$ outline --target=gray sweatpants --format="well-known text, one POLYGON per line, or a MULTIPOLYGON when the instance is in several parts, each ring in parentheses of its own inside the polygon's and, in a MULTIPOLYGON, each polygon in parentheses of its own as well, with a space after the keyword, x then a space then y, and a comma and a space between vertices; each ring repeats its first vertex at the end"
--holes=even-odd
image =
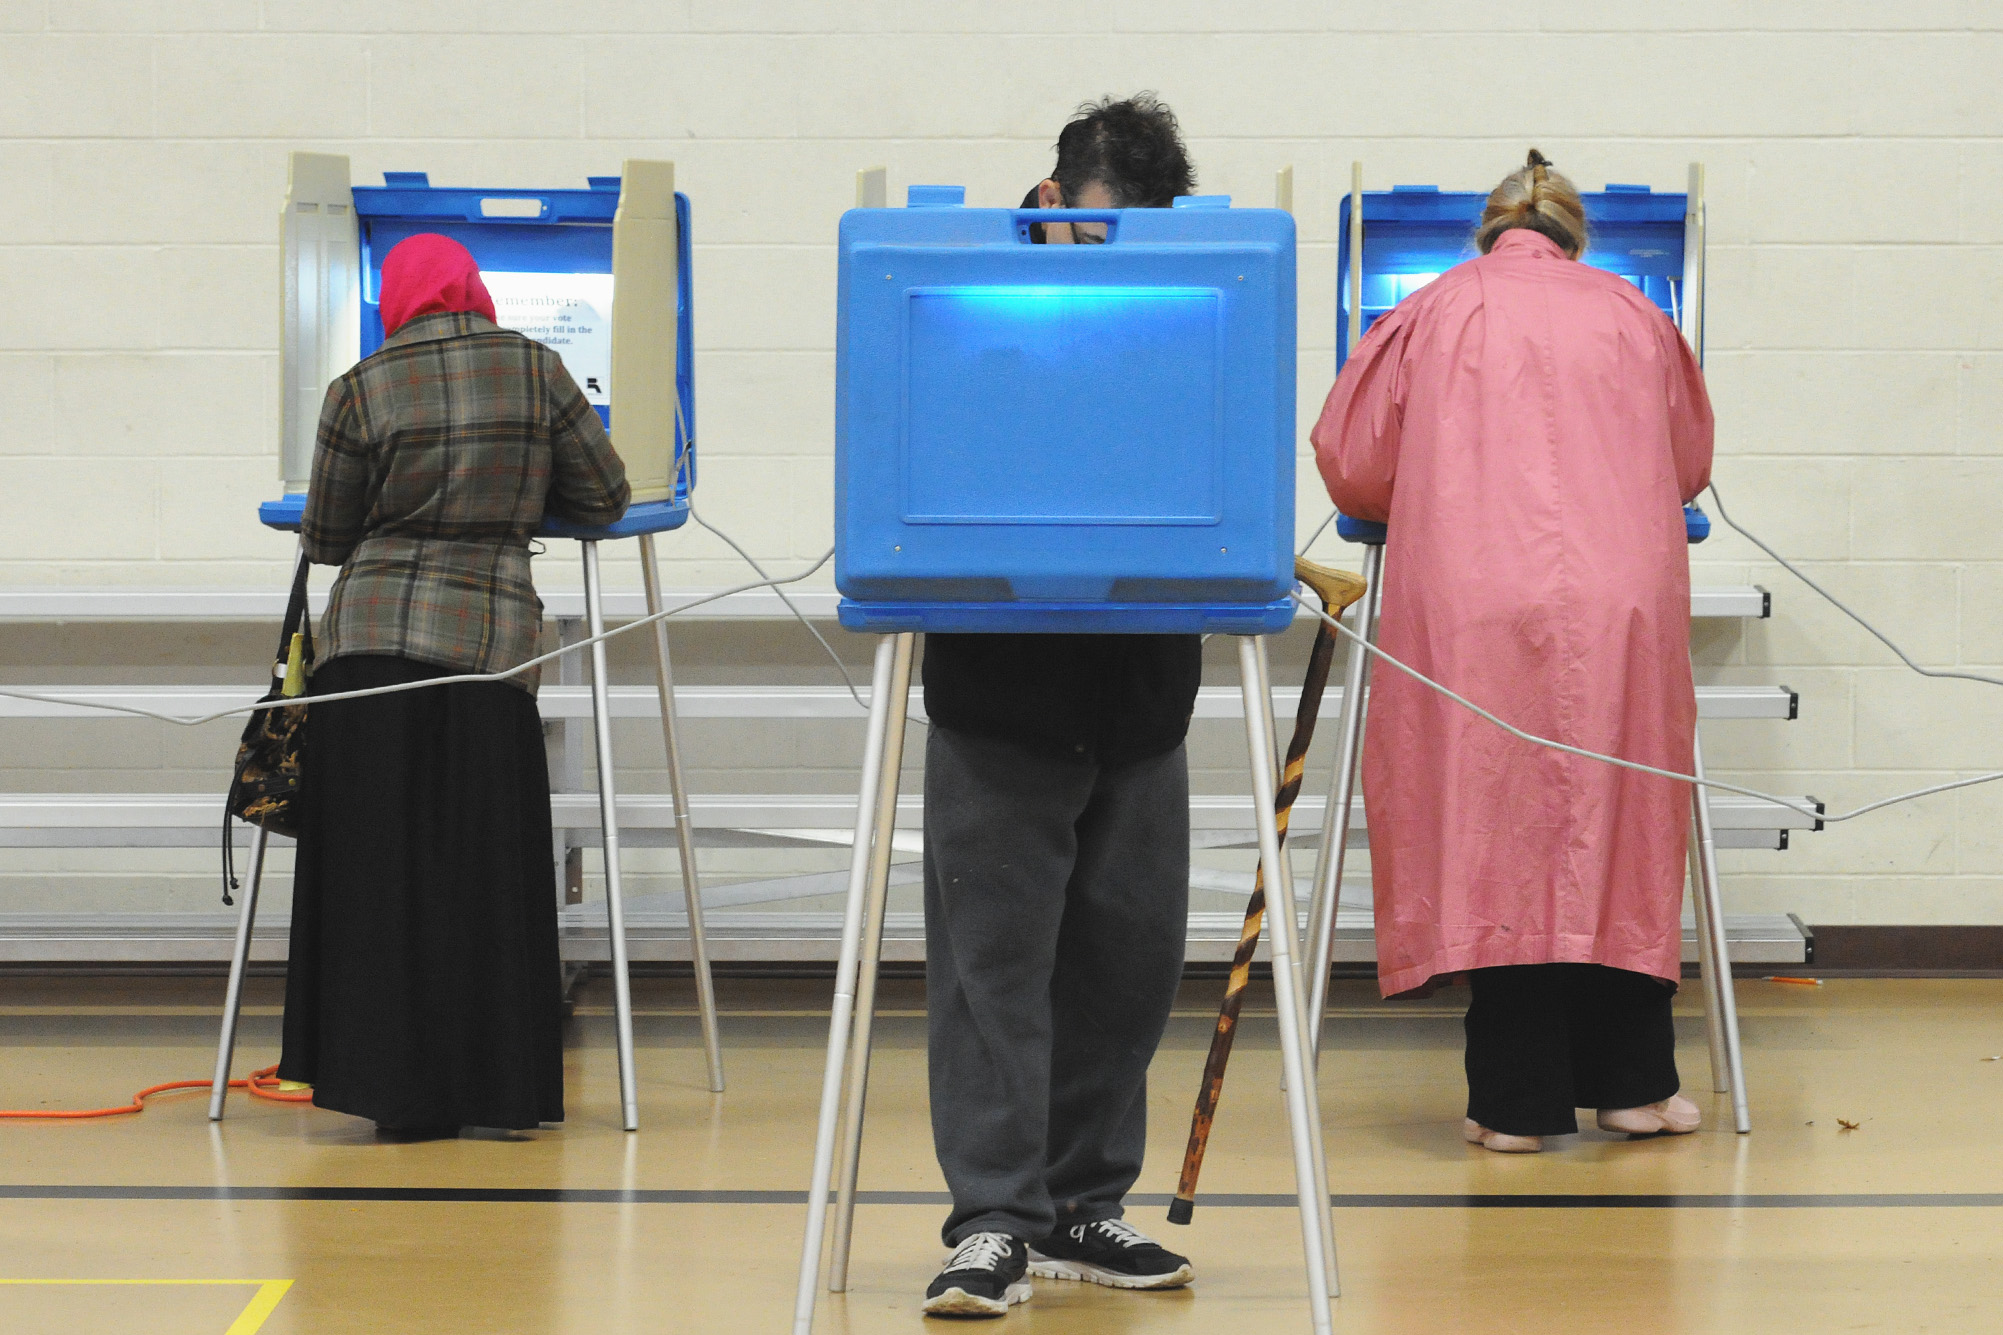
POLYGON ((1140 1173, 1145 1145, 1147 1069, 1164 1031, 1181 974, 1185 948, 1189 859, 1187 764, 1184 749, 1112 769, 933 726, 928 737, 925 776, 925 899, 931 1112, 936 1152, 955 1204, 942 1232, 948 1246, 982 1230, 1004 1232, 1035 1242, 1063 1225, 1120 1217, 1123 1197, 1140 1173))

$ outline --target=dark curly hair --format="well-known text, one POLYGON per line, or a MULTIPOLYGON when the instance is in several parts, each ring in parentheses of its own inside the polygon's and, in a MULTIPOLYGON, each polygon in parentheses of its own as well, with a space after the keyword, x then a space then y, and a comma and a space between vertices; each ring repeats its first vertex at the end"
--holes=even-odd
POLYGON ((1176 196, 1195 193, 1196 179, 1173 112, 1152 92, 1141 92, 1121 101, 1108 97, 1081 105, 1062 131, 1056 145, 1057 163, 1050 176, 1060 187, 1066 206, 1074 206, 1080 192, 1093 180, 1105 184, 1119 208, 1167 207, 1176 196))

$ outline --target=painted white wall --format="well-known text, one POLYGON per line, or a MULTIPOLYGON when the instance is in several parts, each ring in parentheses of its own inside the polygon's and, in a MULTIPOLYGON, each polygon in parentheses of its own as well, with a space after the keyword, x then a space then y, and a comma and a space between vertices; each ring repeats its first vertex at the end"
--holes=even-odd
MULTIPOLYGON (((703 510, 777 563, 815 557, 830 541, 832 235, 859 166, 888 164, 894 201, 912 181, 965 183, 971 203, 1010 204, 1048 169, 1056 129, 1081 98, 1154 87, 1180 112, 1205 190, 1266 204, 1275 168, 1293 163, 1302 233, 1301 419, 1311 420, 1331 374, 1335 214, 1352 158, 1364 159, 1369 183, 1486 187, 1535 143, 1588 189, 1614 179, 1680 190, 1688 161, 1705 161, 1711 181, 1710 371, 1720 421, 1719 479, 1740 516, 1871 612, 1926 662, 2003 665, 2003 91, 2003 7, 1990 0, 1703 0, 1645 5, 1617 0, 1098 0, 1085 4, 392 0, 5 0, 0 3, 0 585, 269 586, 280 579, 289 544, 251 520, 276 479, 276 221, 290 149, 348 153, 362 183, 386 169, 423 169, 439 184, 573 186, 631 156, 671 157, 694 206, 703 510)), ((2003 767, 2003 690, 1907 678, 1874 643, 1729 536, 1700 552, 1699 582, 1763 581, 1777 593, 1773 621, 1699 637, 1706 679, 1787 682, 1805 693, 1800 723, 1711 725, 1707 745, 1732 773, 1841 804, 1970 769, 2003 767)), ((1731 854, 1733 907, 1842 921, 2003 921, 2003 785, 1802 838, 1789 854, 1731 854)), ((719 543, 691 531, 664 543, 671 585, 722 584, 740 573, 719 543)), ((1324 512, 1303 454, 1301 519, 1324 512)), ((79 735, 74 766, 102 772, 79 735)))

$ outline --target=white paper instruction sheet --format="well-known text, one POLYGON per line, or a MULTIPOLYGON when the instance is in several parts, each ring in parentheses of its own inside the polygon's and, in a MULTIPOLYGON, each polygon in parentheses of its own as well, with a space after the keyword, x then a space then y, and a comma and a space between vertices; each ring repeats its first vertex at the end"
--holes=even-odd
POLYGON ((608 407, 610 402, 611 324, 614 280, 612 274, 483 271, 481 276, 494 300, 499 325, 542 343, 558 353, 568 371, 593 406, 608 407))

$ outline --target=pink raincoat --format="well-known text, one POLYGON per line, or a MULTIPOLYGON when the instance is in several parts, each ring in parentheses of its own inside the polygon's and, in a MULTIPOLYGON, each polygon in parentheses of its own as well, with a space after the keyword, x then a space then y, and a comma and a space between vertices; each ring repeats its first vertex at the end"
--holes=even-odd
MULTIPOLYGON (((1377 320, 1336 381, 1312 437, 1331 498, 1349 516, 1388 522, 1380 647, 1512 723, 1537 735, 1687 774, 1696 712, 1689 660, 1689 563, 1680 506, 1707 484, 1713 449, 1713 419, 1698 365, 1672 323, 1626 280, 1568 259, 1548 238, 1523 228, 1504 233, 1490 254, 1455 267, 1377 320)), ((1374 882, 1380 987, 1389 996, 1472 967, 1585 961, 1672 979, 1680 976, 1680 914, 1690 811, 1689 785, 1571 757, 1515 739, 1380 661, 1373 666, 1364 769, 1374 882)))

